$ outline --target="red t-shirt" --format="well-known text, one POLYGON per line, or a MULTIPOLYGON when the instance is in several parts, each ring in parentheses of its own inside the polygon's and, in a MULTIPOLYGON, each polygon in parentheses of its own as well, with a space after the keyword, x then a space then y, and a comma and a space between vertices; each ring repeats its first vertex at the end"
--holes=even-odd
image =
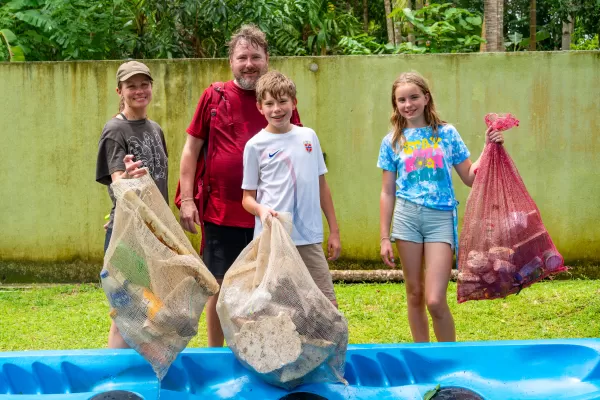
MULTIPOLYGON (((211 112, 211 99, 214 94, 214 88, 210 87, 203 92, 198 104, 193 118, 187 130, 188 134, 200 139, 213 141, 212 154, 207 155, 210 166, 209 184, 211 188, 207 206, 204 212, 204 220, 218 225, 248 228, 254 227, 254 216, 243 209, 242 204, 243 153, 246 142, 261 130, 267 126, 267 122, 256 106, 256 94, 254 90, 245 90, 239 87, 232 81, 229 81, 224 84, 225 97, 229 104, 230 115, 228 115, 227 106, 224 101, 220 101, 215 116, 214 131, 210 130, 211 112), (233 129, 228 128, 231 119, 233 123, 233 129)), ((300 119, 298 114, 295 110, 290 121, 296 125, 300 125, 300 119)))

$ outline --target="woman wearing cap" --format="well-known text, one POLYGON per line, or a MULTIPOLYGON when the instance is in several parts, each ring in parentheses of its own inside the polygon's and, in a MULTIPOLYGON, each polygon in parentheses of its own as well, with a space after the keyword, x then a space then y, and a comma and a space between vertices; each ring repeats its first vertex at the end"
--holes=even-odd
MULTIPOLYGON (((147 118, 147 108, 152 98, 152 76, 147 66, 137 61, 129 61, 119 67, 116 75, 117 81, 116 93, 120 96, 119 113, 105 124, 99 143, 96 170, 96 181, 108 186, 108 192, 113 204, 110 215, 109 222, 105 225, 106 233, 104 247, 105 253, 110 242, 115 206, 115 199, 109 185, 116 179, 138 177, 146 173, 142 168, 147 167, 149 172, 168 204, 168 168, 166 144, 162 129, 157 123, 147 118)), ((108 348, 125 348, 129 347, 123 339, 113 321, 109 333, 108 348)))

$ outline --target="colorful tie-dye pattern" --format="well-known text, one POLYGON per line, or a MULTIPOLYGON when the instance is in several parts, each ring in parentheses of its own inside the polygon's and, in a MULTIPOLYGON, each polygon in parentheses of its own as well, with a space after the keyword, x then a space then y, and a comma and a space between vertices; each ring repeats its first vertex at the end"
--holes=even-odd
POLYGON ((401 150, 396 153, 391 146, 392 132, 385 136, 381 144, 377 166, 382 169, 397 173, 397 185, 396 196, 426 207, 443 210, 454 210, 458 204, 455 198, 451 175, 453 166, 466 160, 470 154, 459 133, 451 124, 439 125, 437 138, 430 127, 405 129, 404 133, 406 140, 401 150))

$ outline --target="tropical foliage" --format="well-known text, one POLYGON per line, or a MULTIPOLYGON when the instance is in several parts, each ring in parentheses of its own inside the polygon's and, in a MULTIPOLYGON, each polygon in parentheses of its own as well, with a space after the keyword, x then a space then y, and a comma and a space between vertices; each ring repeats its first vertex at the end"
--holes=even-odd
MULTIPOLYGON (((448 1, 398 0, 93 0, 0 0, 0 61, 44 60, 213 57, 227 56, 226 43, 233 32, 243 23, 253 22, 267 33, 271 55, 302 56, 309 55, 462 52, 478 51, 482 38, 482 18, 486 2, 500 1, 504 2, 504 22, 501 33, 508 51, 528 49, 531 0, 455 0, 451 5, 448 1), (394 35, 388 35, 388 29, 393 29, 394 35)), ((573 49, 589 49, 597 47, 597 36, 600 32, 600 0, 538 0, 536 5, 538 50, 551 50, 560 48, 565 21, 573 23, 573 49)))

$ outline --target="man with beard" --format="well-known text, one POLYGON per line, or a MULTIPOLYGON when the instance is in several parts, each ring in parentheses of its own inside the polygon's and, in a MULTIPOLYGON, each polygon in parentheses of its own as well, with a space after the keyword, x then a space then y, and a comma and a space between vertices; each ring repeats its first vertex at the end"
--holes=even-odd
MULTIPOLYGON (((254 216, 244 210, 242 203, 243 152, 247 141, 268 125, 267 121, 257 108, 255 88, 256 82, 268 69, 268 47, 265 34, 254 25, 244 25, 232 37, 229 43, 229 60, 234 79, 224 83, 216 82, 204 91, 200 99, 194 116, 187 130, 188 135, 182 154, 180 166, 180 222, 183 228, 192 233, 197 233, 196 225, 204 226, 201 250, 204 262, 220 284, 225 274, 240 253, 253 239, 254 227, 254 216), (198 162, 204 145, 206 164, 198 162), (198 195, 199 183, 203 191, 198 195), (204 172, 199 178, 200 167, 204 172)), ((208 347, 223 347, 224 339, 216 308, 218 293, 208 300, 206 307, 208 347)), ((300 125, 299 115, 295 111, 291 123, 300 125)))

